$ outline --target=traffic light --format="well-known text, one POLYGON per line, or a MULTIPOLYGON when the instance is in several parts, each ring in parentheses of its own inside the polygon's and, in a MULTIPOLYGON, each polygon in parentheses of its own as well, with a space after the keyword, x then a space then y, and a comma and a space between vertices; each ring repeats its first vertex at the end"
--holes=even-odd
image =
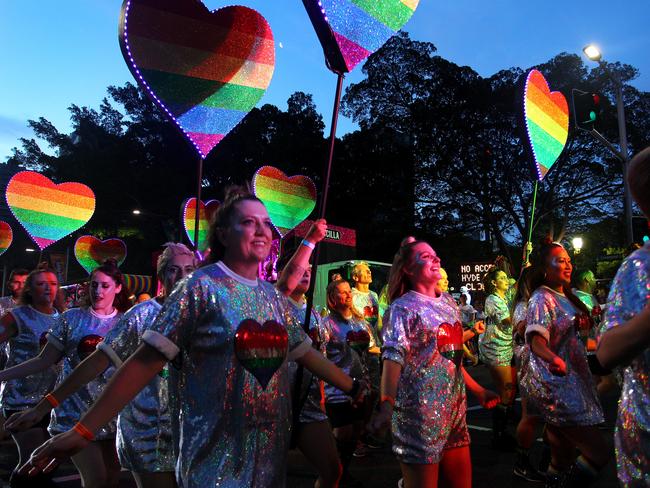
POLYGON ((592 130, 600 115, 601 107, 601 100, 599 95, 594 93, 573 89, 572 92, 573 106, 574 120, 577 127, 584 130, 590 131, 592 130))

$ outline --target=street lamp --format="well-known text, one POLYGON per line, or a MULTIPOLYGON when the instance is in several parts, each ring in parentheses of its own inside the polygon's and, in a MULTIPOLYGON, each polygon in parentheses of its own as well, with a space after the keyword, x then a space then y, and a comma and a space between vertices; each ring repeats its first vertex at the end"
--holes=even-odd
POLYGON ((575 254, 579 254, 580 253, 583 246, 583 239, 580 237, 575 237, 572 239, 572 243, 574 250, 575 254))
POLYGON ((608 69, 607 65, 602 59, 602 54, 599 48, 593 44, 589 44, 583 48, 583 51, 588 58, 593 61, 598 62, 610 78, 614 83, 616 90, 617 116, 619 133, 620 151, 620 158, 622 162, 623 170, 624 200, 626 243, 629 246, 633 241, 632 211, 629 187, 626 176, 629 158, 627 144, 626 127, 623 100, 623 83, 620 76, 617 72, 612 72, 608 69))
POLYGON ((140 215, 141 213, 142 212, 138 209, 134 209, 132 212, 132 214, 136 215, 140 215))

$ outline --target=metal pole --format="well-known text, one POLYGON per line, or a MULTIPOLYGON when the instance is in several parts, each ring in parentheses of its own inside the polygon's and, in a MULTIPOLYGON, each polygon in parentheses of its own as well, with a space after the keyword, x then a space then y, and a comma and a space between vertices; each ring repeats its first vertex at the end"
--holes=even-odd
POLYGON ((613 77, 616 87, 617 118, 618 122, 620 150, 623 157, 622 169, 624 190, 624 205, 625 223, 626 245, 631 245, 633 241, 632 210, 629 186, 627 179, 627 168, 629 159, 627 143, 626 126, 623 99, 623 84, 619 73, 614 73, 613 77))
POLYGON ((534 218, 536 204, 536 200, 538 185, 538 181, 536 178, 534 187, 532 207, 531 212, 531 216, 529 226, 528 239, 525 245, 524 256, 523 262, 524 268, 529 262, 529 258, 532 247, 532 237, 534 218))
POLYGON ((203 159, 202 157, 199 157, 199 161, 197 171, 197 184, 196 199, 195 216, 194 243, 194 251, 198 251, 199 237, 199 218, 200 214, 201 194, 202 179, 203 159))

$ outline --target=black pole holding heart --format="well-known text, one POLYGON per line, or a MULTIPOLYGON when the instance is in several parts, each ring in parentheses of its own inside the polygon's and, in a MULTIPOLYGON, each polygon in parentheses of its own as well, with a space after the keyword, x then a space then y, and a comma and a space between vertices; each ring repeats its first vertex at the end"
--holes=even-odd
POLYGON ((200 156, 199 158, 197 170, 197 182, 196 199, 194 225, 195 225, 194 232, 194 241, 193 250, 198 252, 199 238, 199 223, 201 199, 202 174, 203 170, 203 157, 200 156))

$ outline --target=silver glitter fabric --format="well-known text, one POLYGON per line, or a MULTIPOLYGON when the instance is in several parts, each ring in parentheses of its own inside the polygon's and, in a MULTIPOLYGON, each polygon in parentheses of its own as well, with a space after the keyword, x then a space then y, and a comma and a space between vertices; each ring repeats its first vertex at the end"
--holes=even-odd
MULTIPOLYGON (((98 343, 102 341, 106 334, 116 325, 122 314, 116 312, 112 315, 104 316, 98 315, 90 308, 75 308, 62 313, 52 328, 47 334, 47 341, 62 352, 63 362, 60 381, 67 377, 83 360, 95 350, 98 343)), ((115 370, 112 366, 69 397, 53 410, 50 424, 48 430, 53 435, 71 430, 83 414, 97 399, 115 370)), ((113 420, 95 433, 95 439, 99 440, 115 438, 116 422, 113 420)))
MULTIPOLYGON (((326 346, 326 352, 328 359, 350 376, 369 383, 368 362, 369 358, 368 349, 372 344, 370 326, 363 320, 353 316, 348 319, 344 319, 338 313, 330 313, 323 321, 323 326, 329 339, 326 346)), ((325 384, 325 397, 327 403, 340 403, 349 402, 350 398, 344 392, 329 384, 325 384)))
POLYGON ((288 302, 270 283, 242 278, 220 262, 199 269, 178 284, 164 305, 153 326, 143 334, 142 339, 173 361, 169 389, 176 390, 177 398, 170 399, 172 417, 178 409, 178 420, 173 420, 174 437, 179 439, 179 456, 176 467, 176 478, 181 488, 236 487, 282 487, 285 483, 290 427, 290 387, 286 359, 295 360, 310 350, 311 342, 293 316, 288 302), (252 321, 265 325, 279 323, 288 337, 288 349, 276 350, 271 338, 258 333, 250 344, 237 332, 252 321), (265 358, 278 367, 271 376, 265 375, 265 358), (255 350, 259 352, 258 362, 244 360, 255 350), (259 378, 269 381, 265 388, 259 378))
POLYGON ((11 296, 0 297, 0 317, 1 317, 7 312, 17 307, 18 307, 18 305, 13 299, 11 296))
MULTIPOLYGON (((528 302, 524 301, 520 301, 515 306, 512 317, 513 337, 513 353, 515 360, 515 364, 517 368, 521 367, 523 356, 529 352, 529 348, 525 343, 525 337, 521 336, 516 332, 517 324, 522 321, 525 321, 528 307, 528 302)), ((520 373, 518 370, 518 377, 520 373)))
MULTIPOLYGON (((618 477, 621 485, 625 487, 650 487, 650 349, 646 349, 642 354, 638 355, 624 371, 615 432, 615 445, 618 477)), ((601 325, 601 334, 628 321, 642 310, 650 300, 650 243, 646 243, 643 248, 636 251, 624 260, 615 277, 610 293, 604 319, 601 325)))
MULTIPOLYGON (((172 445, 171 423, 168 405, 168 369, 166 365, 162 372, 158 375, 128 404, 121 411, 117 420, 116 446, 121 466, 136 473, 165 472, 174 471, 175 461, 172 445)), ((136 305, 126 312, 117 324, 97 347, 108 355, 117 368, 132 355, 139 345, 143 332, 152 325, 162 307, 154 298, 136 305)))
POLYGON ((558 426, 581 426, 596 425, 603 422, 603 414, 586 358, 585 347, 578 337, 574 323, 577 310, 564 295, 544 286, 534 291, 528 304, 526 336, 526 342, 530 343, 532 334, 536 333, 547 339, 549 349, 561 358, 567 365, 567 376, 556 376, 551 373, 547 363, 531 351, 528 360, 522 365, 521 378, 521 386, 530 402, 539 410, 546 423, 558 426))
MULTIPOLYGON (((327 421, 328 418, 323 409, 323 382, 314 375, 305 369, 303 372, 303 385, 307 384, 308 389, 306 398, 300 412, 299 419, 299 423, 307 423, 327 421)), ((312 341, 312 346, 318 350, 324 355, 326 355, 326 345, 328 341, 328 337, 327 332, 321 324, 321 317, 312 309, 312 318, 310 322, 309 336, 312 341)), ((289 302, 296 320, 299 324, 304 324, 304 320, 306 308, 306 303, 298 303, 289 298, 289 302)), ((297 367, 297 363, 291 360, 288 365, 291 379, 291 391, 294 392, 295 378, 297 367)))
MULTIPOLYGON (((59 313, 49 314, 42 313, 29 306, 20 306, 12 309, 9 313, 14 317, 18 331, 17 335, 8 340, 6 346, 7 359, 5 368, 10 368, 30 359, 37 357, 45 343, 46 332, 56 323, 59 313)), ((48 393, 53 389, 57 378, 56 366, 52 365, 45 370, 26 377, 3 382, 2 392, 0 396, 0 406, 5 409, 12 410, 23 410, 34 406, 48 393)))
POLYGON ((439 462, 445 449, 469 445, 469 436, 466 424, 466 392, 461 368, 442 354, 448 349, 439 344, 439 331, 444 324, 455 325, 459 330, 455 350, 462 351, 462 330, 458 306, 450 295, 444 293, 438 299, 410 291, 393 302, 384 317, 383 338, 384 342, 382 358, 400 364, 402 368, 392 420, 393 451, 401 462, 419 464, 433 464, 439 462))
POLYGON ((495 294, 491 294, 486 298, 484 307, 486 331, 479 338, 479 349, 480 359, 489 366, 510 366, 513 355, 513 329, 512 324, 508 325, 501 324, 503 320, 510 317, 510 313, 507 301, 495 294))
POLYGON ((377 345, 381 345, 380 334, 382 326, 381 319, 379 312, 379 299, 377 293, 371 290, 367 292, 362 292, 352 287, 352 302, 355 309, 366 321, 370 325, 373 332, 373 337, 374 341, 377 345))

